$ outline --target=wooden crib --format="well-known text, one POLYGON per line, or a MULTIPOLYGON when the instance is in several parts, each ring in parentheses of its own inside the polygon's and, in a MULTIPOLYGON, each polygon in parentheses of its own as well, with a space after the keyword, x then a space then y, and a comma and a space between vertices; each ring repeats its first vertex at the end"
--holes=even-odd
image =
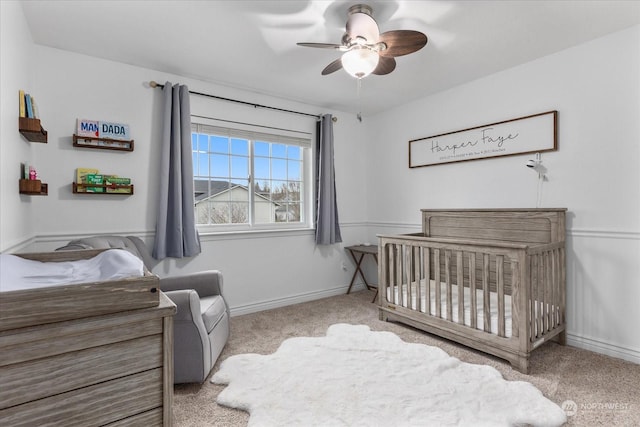
POLYGON ((379 312, 381 320, 398 321, 507 360, 520 372, 528 373, 530 352, 551 338, 565 345, 565 208, 557 209, 491 209, 422 210, 422 233, 399 235, 379 235, 379 312))

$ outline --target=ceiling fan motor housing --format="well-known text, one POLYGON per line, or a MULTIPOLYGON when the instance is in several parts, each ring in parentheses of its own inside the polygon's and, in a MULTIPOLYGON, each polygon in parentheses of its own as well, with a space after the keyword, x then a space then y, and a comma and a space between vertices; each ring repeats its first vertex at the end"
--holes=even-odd
POLYGON ((358 4, 351 6, 348 10, 348 14, 349 16, 355 13, 364 13, 370 16, 372 16, 373 12, 373 10, 370 6, 363 4, 358 4))

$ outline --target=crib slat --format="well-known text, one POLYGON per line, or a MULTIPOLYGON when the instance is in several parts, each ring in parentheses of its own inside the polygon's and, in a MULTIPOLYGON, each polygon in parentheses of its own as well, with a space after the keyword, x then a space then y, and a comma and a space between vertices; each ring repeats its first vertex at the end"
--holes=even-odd
POLYGON ((425 311, 430 314, 434 314, 431 311, 431 257, 430 259, 431 250, 428 248, 424 248, 424 251, 422 255, 424 258, 424 274, 425 284, 424 288, 425 294, 425 311))
POLYGON ((490 258, 489 254, 484 253, 483 256, 483 275, 482 279, 483 289, 483 300, 484 322, 484 329, 487 333, 491 331, 490 324, 491 326, 490 300, 489 278, 490 258))
POLYGON ((547 333, 550 329, 549 319, 550 309, 550 288, 552 283, 551 274, 551 269, 549 255, 548 251, 544 253, 544 260, 545 280, 544 293, 543 316, 543 333, 547 333))
POLYGON ((542 305, 543 305, 544 282, 543 275, 543 260, 541 255, 537 253, 536 258, 538 259, 537 264, 538 271, 537 276, 538 285, 537 306, 537 323, 538 327, 536 337, 539 338, 543 336, 543 327, 544 329, 542 313, 543 309, 542 305))
POLYGON ((505 334, 505 315, 504 292, 504 256, 498 255, 496 258, 497 286, 498 310, 498 335, 504 338, 505 334))
POLYGON ((552 298, 553 304, 553 311, 552 309, 553 317, 552 319, 554 328, 560 324, 559 319, 559 311, 558 313, 559 305, 560 274, 559 265, 559 250, 555 249, 553 251, 553 275, 554 279, 553 288, 553 294, 552 298))
POLYGON ((560 266, 560 252, 557 248, 553 251, 554 271, 554 280, 555 278, 553 289, 554 294, 553 295, 553 326, 555 327, 560 325, 560 300, 561 298, 560 285, 562 278, 560 277, 562 269, 560 266))
POLYGON ((457 251, 457 263, 456 261, 457 270, 456 283, 458 287, 458 324, 464 324, 465 305, 464 300, 464 274, 463 255, 463 251, 457 251))
MULTIPOLYGON (((387 273, 388 269, 387 256, 387 249, 388 245, 379 242, 380 261, 378 264, 378 276, 379 290, 382 294, 382 298, 386 298, 388 294, 387 295, 387 291, 389 284, 387 273)), ((379 301, 383 301, 381 298, 379 301)))
POLYGON ((421 248, 418 246, 413 246, 413 267, 414 277, 416 289, 416 305, 415 309, 419 312, 422 312, 422 306, 421 308, 422 303, 421 298, 421 281, 420 254, 421 248))
POLYGON ((403 294, 402 306, 406 307, 411 307, 411 288, 412 284, 411 275, 411 254, 410 256, 411 249, 411 245, 403 245, 402 249, 403 249, 402 269, 403 273, 403 280, 402 285, 406 284, 406 294, 403 288, 402 294, 403 294))
POLYGON ((560 277, 559 272, 559 252, 556 248, 553 251, 553 269, 554 275, 553 298, 553 326, 554 328, 559 325, 558 312, 559 288, 560 277))
POLYGON ((434 249, 434 270, 435 276, 434 274, 435 290, 435 305, 436 317, 440 318, 442 317, 441 312, 441 287, 440 282, 441 284, 440 275, 440 249, 434 249))
POLYGON ((537 292, 537 259, 535 255, 531 255, 530 258, 530 285, 531 289, 530 304, 530 311, 531 336, 530 338, 532 342, 536 340, 537 331, 537 327, 536 312, 537 312, 536 301, 538 293, 537 292))
POLYGON ((445 270, 446 292, 447 319, 448 320, 453 322, 452 311, 452 292, 451 269, 451 250, 445 250, 445 270))
POLYGON ((556 277, 556 251, 552 250, 549 255, 550 261, 551 278, 550 289, 549 315, 549 326, 550 330, 556 327, 555 320, 555 310, 557 306, 555 299, 557 278, 556 277))
MULTIPOLYGON (((560 295, 559 320, 559 324, 564 324, 566 320, 565 317, 566 297, 566 293, 563 287, 560 291, 560 295)), ((561 270, 560 278, 560 282, 559 286, 565 287, 566 280, 565 255, 565 251, 564 247, 560 249, 560 272, 561 270)))
POLYGON ((523 285, 520 279, 520 263, 512 261, 511 264, 512 277, 511 290, 512 288, 511 301, 512 306, 511 310, 511 314, 512 336, 518 338, 520 335, 520 308, 522 307, 520 299, 523 285))
POLYGON ((532 255, 532 279, 531 277, 532 284, 532 295, 531 299, 532 303, 532 341, 536 341, 539 331, 538 318, 537 314, 539 310, 538 309, 537 302, 539 293, 538 289, 539 285, 538 274, 539 274, 538 263, 538 259, 537 255, 532 255))
POLYGON ((402 245, 398 244, 395 248, 395 280, 396 290, 397 294, 395 295, 395 299, 394 303, 398 305, 402 305, 402 249, 402 245))
POLYGON ((395 283, 395 259, 394 261, 395 245, 393 244, 389 244, 386 251, 387 267, 387 277, 389 285, 390 292, 388 298, 389 302, 395 304, 395 294, 396 290, 395 283))
POLYGON ((431 310, 430 295, 431 295, 430 290, 431 283, 430 276, 431 276, 430 271, 430 249, 426 246, 423 250, 423 263, 424 267, 425 287, 425 306, 426 304, 425 310, 429 315, 433 314, 431 310))
POLYGON ((471 298, 471 302, 470 325, 473 329, 477 327, 477 303, 476 280, 476 252, 469 253, 469 283, 471 298))

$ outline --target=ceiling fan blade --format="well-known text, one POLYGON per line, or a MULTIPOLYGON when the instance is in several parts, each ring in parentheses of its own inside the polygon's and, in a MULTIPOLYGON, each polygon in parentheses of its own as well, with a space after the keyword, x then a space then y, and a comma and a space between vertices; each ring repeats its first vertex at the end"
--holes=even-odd
POLYGON ((297 43, 298 46, 317 48, 321 48, 338 50, 342 50, 346 49, 346 47, 342 45, 337 44, 321 43, 297 43))
POLYGON ((386 57, 380 56, 379 61, 377 66, 372 73, 378 75, 385 75, 391 73, 396 67, 396 62, 394 58, 390 57, 386 57))
POLYGON ((341 58, 338 58, 327 66, 323 70, 321 74, 323 75, 327 75, 332 73, 342 68, 342 65, 341 58))
POLYGON ((427 36, 421 32, 410 30, 396 30, 383 33, 380 36, 379 41, 385 43, 387 48, 378 52, 381 57, 395 57, 410 54, 420 49, 426 45, 427 41, 427 36))

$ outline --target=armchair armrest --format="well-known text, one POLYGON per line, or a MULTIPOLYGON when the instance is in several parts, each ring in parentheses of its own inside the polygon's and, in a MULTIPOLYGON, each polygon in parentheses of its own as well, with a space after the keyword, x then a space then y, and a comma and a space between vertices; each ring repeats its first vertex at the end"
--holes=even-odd
POLYGON ((222 295, 223 285, 223 276, 221 272, 217 270, 210 270, 201 272, 193 273, 180 276, 168 277, 160 279, 160 287, 163 292, 174 291, 179 290, 192 289, 196 291, 200 297, 204 297, 218 295, 222 295))
POLYGON ((192 322, 197 325, 202 324, 202 328, 204 331, 204 325, 201 318, 199 297, 195 291, 190 289, 183 290, 169 291, 164 293, 177 306, 177 311, 173 318, 174 322, 183 321, 192 322))

